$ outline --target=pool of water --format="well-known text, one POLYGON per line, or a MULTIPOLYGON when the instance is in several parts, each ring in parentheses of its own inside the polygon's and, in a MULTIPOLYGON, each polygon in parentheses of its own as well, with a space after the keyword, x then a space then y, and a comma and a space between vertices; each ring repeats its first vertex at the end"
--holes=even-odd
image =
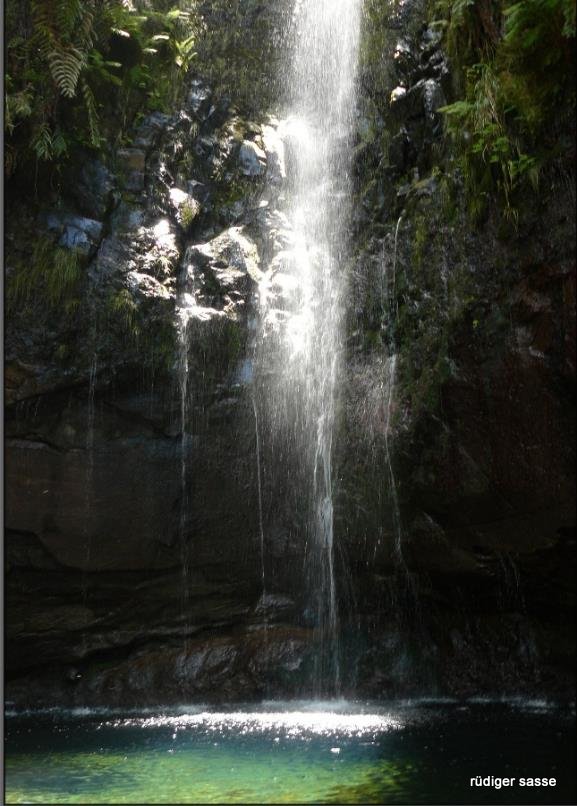
POLYGON ((571 804, 576 800, 574 708, 533 701, 486 702, 412 701, 386 705, 338 703, 266 703, 261 706, 216 710, 197 706, 135 713, 107 711, 45 712, 6 715, 5 793, 6 803, 218 803, 455 804, 470 803, 571 804), (472 777, 516 778, 511 786, 471 786, 472 777), (555 786, 520 786, 520 779, 555 778, 555 786))

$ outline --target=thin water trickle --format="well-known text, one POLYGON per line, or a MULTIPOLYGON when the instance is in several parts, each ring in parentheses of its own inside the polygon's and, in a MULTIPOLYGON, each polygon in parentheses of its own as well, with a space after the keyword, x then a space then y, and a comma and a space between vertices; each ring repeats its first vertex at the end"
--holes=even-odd
POLYGON ((188 325, 189 319, 187 308, 178 308, 178 375, 180 398, 180 500, 179 537, 181 560, 181 616, 183 624, 184 638, 184 649, 186 653, 188 635, 189 575, 189 565, 186 529, 188 505, 187 461, 187 431, 189 368, 188 351, 189 347, 188 338, 188 325))
POLYGON ((95 416, 95 395, 98 367, 97 354, 94 353, 91 364, 89 375, 89 383, 87 403, 87 426, 85 447, 86 451, 85 507, 85 533, 86 543, 87 565, 90 561, 92 545, 91 544, 91 537, 89 533, 89 525, 93 491, 94 467, 95 416))
POLYGON ((391 307, 395 314, 396 315, 398 308, 396 297, 396 274, 398 250, 398 239, 400 226, 403 218, 403 214, 402 212, 398 219, 395 230, 394 241, 393 267, 392 276, 392 285, 390 298, 391 300, 391 307))
POLYGON ((268 651, 268 623, 266 577, 265 552, 265 534, 263 508, 263 501, 262 478, 263 474, 261 450, 260 425, 258 413, 258 406, 254 388, 252 389, 252 400, 254 419, 257 480, 258 506, 258 519, 260 550, 261 594, 262 613, 264 628, 264 654, 267 655, 268 651))
POLYGON ((397 561, 405 568, 403 552, 402 525, 396 479, 393 466, 390 444, 391 418, 393 408, 397 363, 397 355, 393 353, 388 360, 386 375, 386 413, 384 442, 389 484, 389 494, 394 532, 394 544, 397 561))
POLYGON ((282 76, 291 108, 279 129, 286 157, 286 202, 282 212, 288 224, 287 247, 269 269, 261 286, 261 339, 267 346, 260 351, 270 438, 281 442, 286 461, 284 494, 291 490, 302 518, 302 541, 308 584, 308 610, 319 644, 315 675, 315 691, 339 692, 340 681, 338 592, 335 577, 334 488, 332 456, 339 379, 342 373, 344 296, 346 289, 345 268, 348 252, 348 226, 351 199, 350 144, 354 125, 361 0, 299 0, 294 7, 295 38, 291 59, 282 76))
POLYGON ((260 550, 262 597, 264 602, 266 595, 265 555, 265 540, 263 510, 262 479, 261 451, 260 438, 260 429, 257 402, 253 393, 252 399, 255 430, 255 448, 256 454, 257 476, 258 510, 258 515, 260 550))
MULTIPOLYGON (((397 564, 410 591, 412 591, 412 580, 404 557, 403 536, 403 526, 400 507, 397 482, 393 464, 391 444, 391 436, 393 428, 392 419, 394 410, 398 365, 398 356, 396 334, 398 307, 396 292, 396 285, 399 233, 404 213, 400 214, 395 227, 392 264, 390 281, 385 271, 384 278, 386 289, 386 307, 385 311, 389 333, 389 356, 385 365, 385 376, 383 384, 386 406, 384 438, 385 454, 387 470, 388 493, 394 536, 394 552, 397 564)), ((387 266, 384 260, 382 266, 387 266)))
MULTIPOLYGON (((190 435, 188 431, 190 416, 189 402, 191 389, 189 352, 190 348, 190 325, 192 320, 199 316, 200 309, 196 297, 195 280, 187 250, 181 269, 181 286, 176 305, 176 328, 178 349, 175 369, 178 387, 179 402, 180 462, 180 504, 178 534, 180 553, 181 581, 180 604, 184 654, 187 654, 190 630, 190 554, 188 542, 188 517, 190 505, 189 488, 190 484, 189 449, 190 435)), ((186 680, 182 679, 182 690, 186 692, 186 680)))
POLYGON ((91 513, 93 503, 94 485, 94 453, 95 431, 95 395, 98 366, 98 358, 95 350, 90 367, 87 403, 86 437, 85 444, 86 455, 84 493, 84 515, 83 536, 85 547, 85 569, 82 581, 82 601, 86 616, 82 637, 83 655, 87 654, 88 648, 87 633, 90 620, 88 605, 88 587, 87 574, 90 568, 92 552, 91 513))

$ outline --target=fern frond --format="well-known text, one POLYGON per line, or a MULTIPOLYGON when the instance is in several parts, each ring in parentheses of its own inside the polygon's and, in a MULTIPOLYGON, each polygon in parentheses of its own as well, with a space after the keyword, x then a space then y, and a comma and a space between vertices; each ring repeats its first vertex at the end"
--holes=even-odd
POLYGON ((82 94, 84 101, 87 114, 89 127, 91 144, 95 147, 100 146, 100 140, 99 117, 95 98, 91 89, 85 79, 83 79, 81 84, 82 94))
POLYGON ((33 38, 33 46, 37 46, 42 58, 47 59, 49 54, 58 44, 58 40, 54 26, 54 21, 47 6, 42 2, 32 0, 32 16, 34 21, 33 38))
POLYGON ((83 9, 83 13, 79 20, 77 29, 75 35, 75 39, 79 46, 86 50, 90 50, 93 46, 95 35, 95 12, 93 7, 93 3, 85 3, 83 9))
POLYGON ((54 16, 59 31, 64 35, 70 36, 73 35, 75 28, 81 20, 85 4, 80 0, 57 0, 55 5, 54 16))
POLYGON ((52 51, 48 56, 48 61, 51 74, 56 85, 63 96, 70 98, 74 97, 80 74, 86 63, 87 58, 87 54, 72 46, 69 50, 60 50, 52 51))
POLYGON ((47 61, 50 73, 60 93, 65 97, 70 98, 74 97, 80 75, 86 64, 88 55, 92 49, 95 36, 95 21, 96 11, 95 0, 59 0, 54 4, 45 0, 32 0, 32 13, 34 21, 34 34, 37 46, 43 58, 47 61))
POLYGON ((60 129, 56 129, 52 137, 52 151, 54 157, 59 157, 67 153, 68 149, 68 145, 64 136, 60 129))
POLYGON ((49 124, 43 121, 39 126, 32 140, 31 145, 38 159, 45 161, 51 160, 53 154, 52 137, 52 133, 49 124))
POLYGON ((19 121, 32 116, 32 95, 28 88, 19 92, 13 93, 5 92, 5 129, 11 135, 19 121))

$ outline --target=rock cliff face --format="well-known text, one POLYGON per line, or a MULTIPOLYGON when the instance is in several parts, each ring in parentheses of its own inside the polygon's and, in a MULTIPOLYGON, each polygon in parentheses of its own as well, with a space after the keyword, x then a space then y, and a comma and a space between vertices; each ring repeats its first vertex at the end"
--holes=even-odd
POLYGON ((274 186, 275 154, 267 154, 262 125, 242 121, 228 103, 218 102, 201 82, 193 82, 186 105, 171 118, 157 114, 147 117, 136 132, 132 147, 118 150, 115 174, 99 163, 86 163, 64 210, 39 210, 34 220, 25 208, 11 219, 8 237, 15 272, 30 256, 30 241, 42 237, 55 248, 81 253, 83 275, 75 291, 80 299, 69 311, 47 309, 38 298, 13 314, 7 341, 7 553, 9 664, 15 698, 106 702, 194 696, 215 687, 214 696, 254 695, 263 691, 263 677, 278 678, 300 667, 308 633, 290 623, 295 603, 278 595, 261 599, 253 415, 246 389, 250 379, 248 316, 260 271, 258 239, 263 234, 262 191, 267 171, 274 186), (188 322, 185 353, 189 373, 183 402, 178 315, 194 284, 196 301, 188 322), (163 686, 151 685, 155 674, 161 677, 163 686))
MULTIPOLYGON (((10 304, 6 348, 7 699, 22 704, 137 704, 198 698, 232 699, 305 693, 313 639, 299 608, 300 551, 292 536, 290 502, 279 502, 266 534, 267 596, 262 593, 252 362, 256 285, 284 237, 274 203, 283 186, 273 118, 248 121, 198 77, 175 115, 150 114, 106 164, 90 159, 71 171, 69 190, 60 204, 19 202, 8 212, 6 276, 17 292, 10 304), (47 265, 53 273, 22 284, 23 270, 47 265), (197 304, 182 319, 192 290, 197 304)), ((546 176, 541 196, 528 200, 517 232, 503 225, 496 209, 476 228, 470 222, 438 110, 451 96, 450 70, 438 34, 422 24, 423 8, 410 3, 363 68, 356 149, 357 198, 350 272, 347 375, 343 379, 336 464, 339 487, 336 507, 343 644, 351 659, 348 689, 379 697, 400 693, 567 692, 571 685, 574 609, 574 478, 575 272, 570 187, 559 175, 546 176), (457 189, 447 198, 447 175, 457 189)))
MULTIPOLYGON (((573 190, 560 169, 544 177, 540 195, 524 200, 518 228, 510 226, 495 205, 480 224, 471 222, 457 162, 444 136, 439 108, 452 100, 451 71, 437 30, 414 24, 420 13, 415 5, 395 22, 382 59, 391 67, 380 94, 366 94, 359 155, 358 261, 354 270, 346 428, 343 459, 349 553, 365 562, 382 586, 375 582, 364 613, 370 622, 384 601, 395 563, 389 548, 400 537, 404 562, 415 587, 413 630, 426 633, 421 669, 429 664, 438 685, 473 693, 477 687, 511 690, 520 687, 564 688, 573 651, 575 519, 574 478, 575 280, 573 190), (375 473, 375 455, 380 456, 381 473, 375 473), (375 552, 374 534, 384 536, 375 552), (395 479, 398 499, 390 492, 395 479)), ((399 627, 385 628, 376 677, 393 686, 407 677, 405 668, 395 673, 399 627)), ((363 84, 377 87, 370 63, 363 84)))

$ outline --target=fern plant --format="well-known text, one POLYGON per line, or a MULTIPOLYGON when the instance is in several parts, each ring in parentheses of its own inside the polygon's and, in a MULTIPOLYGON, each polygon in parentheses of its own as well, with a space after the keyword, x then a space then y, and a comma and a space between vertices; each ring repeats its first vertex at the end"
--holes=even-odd
POLYGON ((543 166, 557 155, 557 143, 548 144, 548 132, 559 108, 570 105, 574 93, 573 64, 574 60, 575 8, 572 0, 521 0, 515 3, 481 0, 451 0, 435 7, 446 12, 447 46, 452 56, 458 77, 456 85, 457 100, 439 110, 445 115, 446 127, 457 147, 473 214, 479 217, 495 190, 502 200, 505 214, 515 222, 518 217, 515 195, 525 187, 537 189, 543 166))
POLYGON ((506 108, 498 75, 490 64, 478 63, 467 70, 467 98, 441 108, 440 112, 445 114, 447 128, 465 156, 462 161, 463 171, 470 197, 471 209, 475 217, 482 214, 487 195, 493 185, 503 197, 505 215, 516 221, 517 212, 513 202, 513 194, 526 177, 536 190, 538 184, 540 166, 537 158, 524 154, 521 140, 512 133, 506 121, 506 108))
POLYGON ((120 135, 121 126, 129 124, 140 108, 168 109, 174 102, 195 54, 197 23, 194 0, 177 0, 179 5, 170 6, 163 0, 131 3, 126 0, 8 0, 6 13, 7 57, 5 112, 7 140, 6 169, 9 176, 28 161, 19 153, 31 153, 38 161, 59 163, 75 145, 100 149, 104 142, 120 135), (129 42, 134 59, 128 66, 109 56, 112 37, 129 42))
POLYGON ((94 43, 94 24, 96 13, 96 0, 57 0, 51 3, 44 0, 32 0, 31 8, 34 25, 34 37, 39 50, 49 67, 54 83, 61 94, 67 98, 74 98, 80 76, 86 65, 88 57, 94 43))
POLYGON ((58 157, 66 153, 67 149, 67 141, 59 128, 52 129, 46 121, 42 121, 37 128, 31 142, 32 148, 38 159, 47 161, 58 157))

